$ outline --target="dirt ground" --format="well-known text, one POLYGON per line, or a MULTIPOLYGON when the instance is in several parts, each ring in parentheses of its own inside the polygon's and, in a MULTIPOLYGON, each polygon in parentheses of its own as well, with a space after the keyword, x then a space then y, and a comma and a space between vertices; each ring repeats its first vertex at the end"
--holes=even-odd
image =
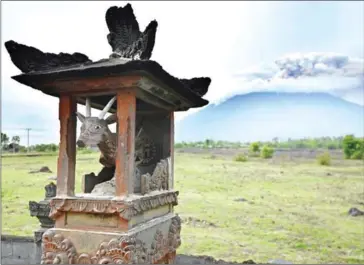
POLYGON ((238 263, 228 262, 221 260, 217 260, 212 257, 208 256, 195 256, 181 255, 177 255, 175 262, 175 264, 256 264, 254 261, 250 260, 248 260, 242 263, 238 263))
MULTIPOLYGON (((208 154, 225 157, 233 157, 239 154, 243 154, 248 155, 248 149, 244 148, 220 148, 206 149, 195 147, 187 147, 185 148, 181 148, 175 149, 175 151, 181 153, 204 154, 208 154)), ((328 150, 321 149, 323 150, 317 149, 275 149, 273 158, 285 158, 289 160, 297 159, 301 158, 302 159, 315 159, 317 155, 318 155, 328 150)), ((334 159, 338 159, 343 158, 344 155, 342 150, 329 150, 330 156, 334 159)))

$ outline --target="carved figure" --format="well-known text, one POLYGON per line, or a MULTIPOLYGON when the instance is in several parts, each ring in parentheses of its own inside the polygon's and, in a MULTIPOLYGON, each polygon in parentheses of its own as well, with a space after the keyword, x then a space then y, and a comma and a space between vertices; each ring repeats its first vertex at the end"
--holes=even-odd
POLYGON ((125 7, 118 7, 114 6, 109 8, 106 13, 106 22, 110 32, 107 36, 108 41, 114 52, 109 57, 121 57, 133 59, 148 60, 150 59, 155 42, 155 37, 158 24, 156 20, 151 21, 146 28, 144 32, 140 32, 139 25, 133 12, 132 6, 128 3, 125 7))
MULTIPOLYGON (((78 112, 76 112, 77 117, 82 122, 81 131, 77 143, 78 146, 81 147, 97 145, 101 153, 100 157, 99 162, 106 167, 115 167, 117 139, 117 134, 110 131, 108 125, 115 123, 117 120, 117 115, 113 114, 104 119, 105 116, 115 101, 117 97, 113 97, 104 108, 98 117, 91 117, 91 107, 89 98, 86 99, 86 116, 85 116, 78 112)), ((142 132, 142 128, 141 127, 136 137, 137 146, 135 151, 136 167, 142 162, 142 158, 138 157, 143 153, 142 149, 143 145, 140 141, 140 136, 142 132)))
POLYGON ((113 114, 104 119, 104 117, 109 110, 116 99, 116 97, 113 97, 104 108, 98 117, 91 117, 91 107, 89 98, 86 99, 86 116, 85 116, 78 112, 76 112, 77 117, 82 122, 81 131, 76 144, 80 147, 90 146, 93 145, 97 145, 101 153, 100 157, 99 162, 106 167, 115 167, 116 147, 116 141, 117 137, 116 133, 112 133, 109 128, 108 125, 112 124, 116 122, 117 118, 116 114, 113 114))

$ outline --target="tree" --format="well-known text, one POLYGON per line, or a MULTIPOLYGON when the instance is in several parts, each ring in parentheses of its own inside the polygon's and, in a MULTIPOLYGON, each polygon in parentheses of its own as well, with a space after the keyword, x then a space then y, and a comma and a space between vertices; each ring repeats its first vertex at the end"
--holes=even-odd
POLYGON ((1 131, 1 145, 4 146, 2 145, 7 145, 9 141, 9 137, 5 134, 7 133, 2 133, 1 131))
POLYGON ((18 136, 13 136, 12 139, 12 143, 19 144, 20 142, 20 137, 18 136))
POLYGON ((355 139, 354 135, 346 135, 343 140, 343 146, 344 150, 345 158, 350 159, 364 159, 364 139, 356 138, 355 139))
POLYGON ((355 135, 346 135, 343 140, 343 145, 345 157, 348 159, 350 159, 352 155, 355 151, 356 149, 357 141, 354 136, 355 135))
POLYGON ((14 152, 20 151, 19 150, 20 137, 18 136, 13 136, 11 142, 11 146, 12 147, 8 146, 13 149, 13 153, 14 152))

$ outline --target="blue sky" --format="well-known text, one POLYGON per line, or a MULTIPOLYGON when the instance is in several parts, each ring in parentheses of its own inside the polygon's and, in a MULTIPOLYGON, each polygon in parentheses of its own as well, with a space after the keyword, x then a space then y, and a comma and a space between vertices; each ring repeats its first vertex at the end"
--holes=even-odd
MULTIPOLYGON (((297 87, 301 91, 307 87, 312 91, 325 89, 330 90, 332 82, 341 86, 333 87, 333 93, 348 100, 359 100, 358 104, 362 104, 363 86, 359 85, 364 75, 362 65, 364 54, 363 2, 314 2, 225 2, 138 2, 131 3, 142 30, 154 18, 159 24, 155 48, 152 57, 173 75, 181 77, 209 76, 213 79, 209 93, 205 96, 214 102, 238 93, 246 93, 252 90, 251 80, 241 79, 241 72, 244 76, 249 68, 259 73, 280 58, 294 54, 300 58, 307 58, 307 54, 313 53, 326 54, 339 54, 346 56, 359 74, 350 79, 344 78, 340 75, 311 77, 285 83, 293 93, 297 87)), ((10 39, 33 46, 46 52, 82 52, 94 60, 108 57, 111 51, 106 39, 108 32, 104 18, 107 8, 114 5, 126 5, 126 1, 100 2, 16 2, 2 2, 1 27, 1 51, 2 125, 3 131, 11 135, 17 134, 22 136, 26 133, 15 128, 31 127, 45 130, 32 133, 31 144, 42 142, 58 142, 59 125, 58 120, 58 99, 50 97, 19 84, 9 77, 21 73, 11 62, 3 43, 10 39)), ((278 79, 277 83, 271 83, 269 90, 279 90, 282 86, 282 79, 278 79)), ((84 107, 79 106, 80 112, 84 111, 84 107)), ((93 109, 94 114, 99 113, 93 109)), ((177 116, 182 118, 184 114, 177 116)))

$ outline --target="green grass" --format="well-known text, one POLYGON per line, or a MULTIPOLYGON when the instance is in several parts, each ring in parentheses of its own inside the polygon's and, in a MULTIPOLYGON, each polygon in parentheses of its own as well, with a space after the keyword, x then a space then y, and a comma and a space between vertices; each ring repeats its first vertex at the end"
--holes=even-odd
MULTIPOLYGON (((216 258, 231 261, 240 261, 251 259, 257 262, 265 263, 271 259, 284 259, 296 263, 364 263, 364 217, 350 217, 346 214, 351 207, 363 208, 364 194, 363 167, 355 161, 336 160, 332 159, 331 165, 325 167, 318 165, 315 159, 296 162, 281 161, 274 163, 269 159, 252 158, 243 163, 219 156, 196 155, 184 153, 176 153, 175 164, 175 188, 180 191, 179 204, 174 210, 183 218, 192 217, 213 223, 218 227, 195 227, 191 224, 182 224, 182 244, 177 253, 193 255, 210 255, 216 258), (235 202, 238 197, 248 200, 243 202, 235 202)), ((57 157, 53 156, 43 157, 2 157, 2 234, 31 235, 34 230, 38 228, 37 218, 29 216, 28 204, 29 200, 40 201, 44 196, 44 185, 50 182, 47 178, 50 174, 27 174, 31 170, 38 169, 42 166, 48 166, 55 174, 57 157)), ((101 169, 97 154, 83 154, 78 156, 76 188, 79 192, 82 173, 97 172, 101 169)))

